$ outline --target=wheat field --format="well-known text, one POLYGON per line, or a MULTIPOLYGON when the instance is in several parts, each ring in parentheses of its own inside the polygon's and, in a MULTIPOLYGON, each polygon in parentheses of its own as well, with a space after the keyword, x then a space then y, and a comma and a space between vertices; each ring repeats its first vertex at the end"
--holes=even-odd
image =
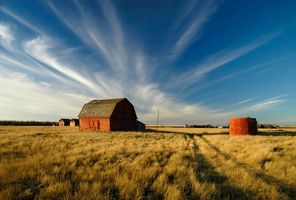
POLYGON ((296 199, 296 129, 273 129, 260 131, 258 136, 228 137, 228 129, 161 128, 151 130, 144 133, 130 132, 99 133, 91 132, 79 132, 77 127, 0 127, 0 199, 134 199, 234 199, 296 199))

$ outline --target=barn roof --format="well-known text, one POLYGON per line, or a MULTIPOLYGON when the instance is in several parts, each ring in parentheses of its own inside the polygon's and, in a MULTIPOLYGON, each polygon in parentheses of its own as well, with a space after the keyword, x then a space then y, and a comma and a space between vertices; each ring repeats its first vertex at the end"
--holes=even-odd
POLYGON ((78 117, 111 117, 112 114, 117 104, 118 103, 123 100, 128 100, 125 98, 118 98, 116 99, 112 99, 94 100, 89 102, 84 105, 78 117))
POLYGON ((70 121, 70 119, 62 118, 58 121, 64 121, 67 122, 65 121, 70 121))

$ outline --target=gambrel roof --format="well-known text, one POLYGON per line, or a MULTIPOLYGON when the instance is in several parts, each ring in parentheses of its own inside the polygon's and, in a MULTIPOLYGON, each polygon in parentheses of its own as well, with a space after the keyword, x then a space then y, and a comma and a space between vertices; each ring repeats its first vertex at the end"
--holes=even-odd
POLYGON ((112 99, 94 100, 90 101, 90 102, 85 104, 82 109, 78 117, 111 117, 112 114, 115 108, 118 103, 124 100, 129 101, 125 98, 118 98, 116 99, 112 99))

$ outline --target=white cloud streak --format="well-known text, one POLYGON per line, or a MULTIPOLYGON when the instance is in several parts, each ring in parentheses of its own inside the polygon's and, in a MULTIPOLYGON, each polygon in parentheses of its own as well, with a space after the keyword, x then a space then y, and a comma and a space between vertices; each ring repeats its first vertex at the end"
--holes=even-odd
POLYGON ((234 106, 237 106, 245 104, 250 102, 254 99, 250 98, 249 98, 244 100, 243 100, 235 104, 234 106))
POLYGON ((123 39, 124 38, 119 21, 114 8, 110 1, 99 1, 100 7, 104 16, 107 20, 110 30, 110 34, 104 34, 100 31, 105 27, 101 27, 93 18, 85 14, 87 13, 84 9, 82 5, 75 1, 75 5, 80 16, 79 18, 70 16, 71 14, 67 15, 55 5, 49 1, 48 5, 53 11, 69 29, 70 29, 85 43, 99 52, 100 52, 103 57, 114 72, 126 73, 129 65, 126 53, 128 51, 124 44, 123 39))
POLYGON ((284 100, 279 99, 277 100, 268 100, 254 105, 248 108, 247 110, 251 112, 256 111, 257 111, 269 108, 284 102, 284 100))
POLYGON ((248 44, 233 50, 227 51, 222 51, 215 54, 209 57, 192 69, 180 75, 172 77, 172 86, 181 85, 185 88, 197 82, 210 72, 215 70, 237 59, 258 48, 272 39, 278 35, 277 33, 273 33, 275 34, 270 34, 259 38, 252 42, 248 44))
POLYGON ((0 77, 0 88, 10 88, 8 89, 2 89, 0 92, 0 106, 1 114, 5 115, 7 119, 32 120, 57 120, 57 117, 75 117, 78 115, 77 111, 81 106, 81 102, 86 101, 90 98, 89 97, 72 93, 68 93, 64 91, 58 90, 49 86, 44 85, 34 81, 26 75, 22 73, 20 73, 5 69, 5 70, 0 69, 1 76, 0 77))
POLYGON ((10 26, 8 24, 0 23, 0 41, 1 45, 7 47, 11 44, 14 39, 10 26))
POLYGON ((250 106, 245 109, 246 112, 255 112, 263 110, 269 109, 275 106, 283 103, 287 101, 283 98, 289 94, 281 94, 283 95, 276 96, 272 98, 266 99, 250 106))
POLYGON ((201 32, 204 25, 209 19, 212 14, 216 11, 218 7, 218 3, 214 0, 208 0, 206 1, 202 1, 197 3, 193 1, 194 2, 190 1, 189 2, 190 7, 188 6, 184 8, 188 11, 184 11, 184 14, 180 17, 180 21, 177 22, 177 24, 181 23, 181 21, 185 20, 189 14, 190 15, 193 10, 196 14, 197 13, 193 20, 192 19, 191 23, 186 26, 176 41, 172 49, 170 60, 175 60, 186 49, 192 42, 196 40, 201 36, 201 32), (201 8, 193 9, 196 5, 194 4, 197 4, 201 8))
POLYGON ((233 78, 245 75, 252 72, 256 71, 256 73, 253 73, 253 76, 256 76, 261 73, 257 71, 263 68, 265 71, 263 72, 268 72, 270 69, 268 67, 273 64, 286 59, 290 57, 292 55, 288 55, 286 56, 285 56, 278 58, 252 66, 248 67, 243 67, 247 69, 245 69, 234 72, 230 74, 227 74, 215 80, 202 85, 199 85, 191 89, 186 90, 184 93, 185 96, 204 89, 217 84, 233 78))
POLYGON ((43 31, 36 26, 33 25, 26 20, 22 17, 16 14, 10 10, 4 7, 0 7, 0 11, 1 11, 12 18, 17 21, 21 24, 25 26, 35 32, 41 35, 45 34, 43 32, 43 31))
POLYGON ((7 65, 7 63, 9 67, 9 65, 13 65, 24 69, 25 70, 34 72, 38 71, 31 66, 29 66, 18 61, 8 56, 6 56, 3 54, 1 55, 0 53, 0 63, 4 64, 2 65, 7 65))
POLYGON ((55 46, 51 46, 51 40, 50 42, 48 38, 43 38, 39 37, 37 38, 29 41, 24 44, 24 48, 27 53, 35 59, 49 66, 63 74, 75 80, 89 88, 93 90, 94 91, 96 91, 96 85, 88 79, 84 77, 77 72, 71 69, 72 67, 60 62, 56 57, 52 55, 49 51, 55 48, 55 46))

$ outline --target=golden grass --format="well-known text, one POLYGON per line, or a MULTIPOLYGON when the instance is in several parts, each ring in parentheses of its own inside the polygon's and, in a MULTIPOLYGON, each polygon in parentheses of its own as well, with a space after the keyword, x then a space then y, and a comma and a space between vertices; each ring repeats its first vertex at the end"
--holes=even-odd
POLYGON ((167 128, 155 129, 145 133, 126 132, 104 133, 79 132, 77 127, 0 127, 0 199, 166 199, 170 200, 179 199, 296 199, 296 129, 280 129, 264 130, 257 136, 229 137, 227 133, 228 129, 213 129, 167 128))

